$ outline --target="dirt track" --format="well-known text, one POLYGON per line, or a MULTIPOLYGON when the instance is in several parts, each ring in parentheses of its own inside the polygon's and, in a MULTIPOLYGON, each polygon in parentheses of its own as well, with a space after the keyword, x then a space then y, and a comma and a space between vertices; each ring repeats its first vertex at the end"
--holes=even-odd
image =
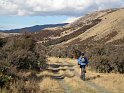
POLYGON ((47 70, 47 71, 51 73, 52 71, 53 75, 52 74, 51 78, 57 80, 61 88, 63 89, 64 93, 76 93, 74 92, 79 93, 110 93, 103 87, 101 87, 97 85, 90 80, 94 79, 99 78, 98 76, 88 77, 86 77, 86 81, 82 81, 80 78, 80 76, 79 71, 78 73, 76 69, 79 69, 78 65, 74 64, 70 62, 66 62, 66 60, 56 59, 57 60, 52 60, 50 59, 48 63, 49 67, 47 70), (60 73, 61 72, 63 73, 60 73))
POLYGON ((90 70, 87 66, 86 81, 81 80, 80 77, 80 71, 79 67, 76 62, 78 62, 74 59, 64 58, 55 58, 51 57, 53 58, 48 58, 48 64, 49 66, 45 73, 45 75, 44 76, 42 71, 40 74, 44 77, 43 81, 46 79, 45 82, 40 82, 39 82, 41 89, 42 90, 47 91, 45 90, 50 90, 42 93, 124 93, 124 86, 123 88, 124 80, 124 76, 122 74, 108 73, 110 74, 97 73, 90 70), (45 89, 42 88, 46 87, 45 88, 45 89), (50 79, 47 79, 48 78, 50 79))

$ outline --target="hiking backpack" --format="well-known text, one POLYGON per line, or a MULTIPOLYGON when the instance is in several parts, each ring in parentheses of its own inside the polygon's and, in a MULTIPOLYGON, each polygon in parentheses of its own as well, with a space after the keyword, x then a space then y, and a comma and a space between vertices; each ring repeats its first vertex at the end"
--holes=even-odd
POLYGON ((82 64, 83 63, 85 63, 85 58, 83 56, 81 59, 82 64))
POLYGON ((81 61, 80 65, 86 65, 87 64, 86 61, 85 57, 81 57, 81 61))

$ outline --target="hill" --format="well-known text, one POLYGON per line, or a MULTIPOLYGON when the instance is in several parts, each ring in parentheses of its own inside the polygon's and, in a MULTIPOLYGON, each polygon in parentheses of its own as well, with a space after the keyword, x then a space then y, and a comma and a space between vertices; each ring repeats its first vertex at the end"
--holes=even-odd
POLYGON ((89 66, 96 71, 106 73, 113 72, 118 73, 116 72, 123 73, 124 73, 124 57, 121 55, 124 55, 124 9, 122 8, 118 9, 108 9, 106 10, 98 11, 91 13, 79 18, 79 19, 72 23, 62 27, 58 27, 50 29, 45 29, 32 35, 38 43, 44 44, 47 48, 48 46, 48 54, 49 56, 64 57, 70 57, 72 58, 75 51, 75 50, 79 50, 87 53, 88 56, 90 61, 89 66))
POLYGON ((0 32, 0 38, 4 38, 14 36, 19 35, 19 33, 8 33, 0 32))
POLYGON ((46 28, 50 28, 55 27, 67 25, 69 23, 63 23, 61 24, 55 24, 41 25, 36 25, 31 27, 27 27, 18 29, 6 30, 0 30, 0 32, 11 33, 18 33, 24 31, 32 32, 36 32, 42 30, 46 28))
POLYGON ((123 24, 124 26, 124 9, 122 8, 120 9, 110 9, 99 11, 93 12, 95 13, 88 14, 84 16, 79 18, 79 19, 72 23, 64 26, 62 27, 58 27, 50 29, 46 29, 41 32, 36 33, 35 36, 35 37, 38 41, 45 42, 45 45, 56 45, 58 46, 76 44, 80 44, 80 42, 85 42, 85 44, 87 43, 94 44, 92 43, 101 44, 105 44, 109 43, 120 44, 124 43, 123 41, 124 35, 123 28, 124 30, 123 24), (42 36, 40 35, 41 33, 42 35, 42 36), (41 36, 40 38, 38 37, 41 36))
POLYGON ((124 89, 122 86, 124 85, 124 81, 123 77, 124 71, 124 31, 123 33, 124 27, 124 9, 122 8, 120 9, 111 9, 99 11, 83 16, 74 22, 61 27, 62 26, 51 28, 46 28, 37 32, 31 33, 21 33, 21 35, 15 36, 9 37, 8 36, 16 34, 6 33, 0 33, 0 48, 0 85, 2 93, 50 93, 48 92, 57 93, 89 93, 123 93, 124 89), (86 80, 85 82, 80 79, 80 69, 78 65, 77 66, 78 51, 84 52, 88 59, 88 66, 86 70, 86 80))

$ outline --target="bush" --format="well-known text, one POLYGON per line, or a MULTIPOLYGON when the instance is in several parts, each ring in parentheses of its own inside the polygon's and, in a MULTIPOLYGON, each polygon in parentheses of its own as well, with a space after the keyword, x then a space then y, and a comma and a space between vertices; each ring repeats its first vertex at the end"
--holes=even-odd
POLYGON ((120 47, 112 45, 106 45, 104 46, 96 46, 92 48, 92 49, 88 51, 89 60, 89 64, 91 67, 93 69, 99 72, 113 72, 118 73, 116 72, 123 73, 124 73, 124 56, 123 58, 124 52, 124 47, 120 47))
POLYGON ((124 73, 124 59, 123 55, 110 55, 109 60, 110 58, 111 67, 113 68, 113 72, 115 72, 124 73))
POLYGON ((88 61, 90 61, 89 64, 90 65, 92 69, 96 70, 97 72, 101 72, 106 73, 107 72, 111 72, 112 68, 111 70, 111 65, 110 64, 107 56, 96 56, 92 58, 88 61))
POLYGON ((14 51, 10 56, 9 54, 8 59, 12 65, 17 66, 18 69, 33 69, 35 67, 37 62, 36 63, 37 59, 37 56, 36 58, 35 54, 30 51, 22 50, 16 50, 18 51, 14 51))
POLYGON ((29 72, 36 71, 36 72, 39 71, 46 69, 47 65, 46 64, 46 49, 43 45, 37 44, 35 40, 30 37, 30 35, 29 35, 23 34, 25 35, 10 37, 6 39, 6 43, 2 44, 2 46, 0 48, 0 86, 3 87, 7 88, 8 93, 15 93, 16 90, 16 93, 38 93, 37 89, 38 91, 36 84, 35 86, 35 82, 31 82, 28 86, 25 86, 25 82, 21 82, 19 81, 23 81, 23 76, 18 75, 18 72, 22 72, 22 73, 26 71, 31 71, 29 72), (18 85, 13 85, 16 83, 18 85), (19 84, 22 83, 23 83, 23 85, 19 84), (12 88, 15 87, 15 89, 12 88), (30 85, 31 84, 33 85, 30 85))
POLYGON ((9 84, 9 82, 11 79, 12 78, 6 75, 2 75, 1 77, 0 75, 0 86, 2 90, 3 87, 7 87, 9 84))
POLYGON ((3 48, 5 50, 9 52, 22 49, 26 50, 33 51, 33 50, 35 46, 35 41, 31 38, 28 36, 20 36, 18 37, 12 37, 7 39, 7 42, 3 48))
POLYGON ((46 52, 46 51, 45 47, 36 43, 35 40, 34 40, 29 36, 31 35, 27 35, 25 34, 17 37, 15 37, 17 36, 13 37, 7 39, 7 43, 3 47, 1 51, 3 51, 3 53, 1 56, 1 52, 0 55, 1 57, 2 55, 2 59, 4 55, 3 55, 5 52, 6 58, 10 64, 17 67, 19 71, 19 69, 25 69, 38 70, 38 69, 42 70, 46 68, 46 56, 44 55, 46 52))
POLYGON ((1 47, 6 43, 5 39, 0 38, 0 47, 1 47))
POLYGON ((63 58, 69 57, 67 58, 73 58, 74 56, 74 52, 75 48, 73 46, 69 46, 67 47, 61 47, 55 48, 57 47, 53 48, 54 47, 49 48, 48 52, 47 52, 49 56, 53 56, 63 58))

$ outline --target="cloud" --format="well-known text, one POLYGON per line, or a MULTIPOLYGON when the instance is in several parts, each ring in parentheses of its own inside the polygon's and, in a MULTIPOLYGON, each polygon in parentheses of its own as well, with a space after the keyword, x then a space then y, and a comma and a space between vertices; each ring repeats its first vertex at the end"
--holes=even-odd
POLYGON ((4 27, 0 25, 0 29, 4 29, 4 27))
POLYGON ((123 7, 124 5, 124 0, 0 0, 0 15, 10 15, 27 16, 25 15, 30 16, 28 15, 35 16, 49 16, 58 15, 75 16, 80 16, 86 13, 91 12, 97 10, 105 9, 110 8, 123 7))
POLYGON ((63 23, 71 23, 78 19, 80 17, 70 17, 66 19, 63 23))
POLYGON ((25 27, 30 27, 27 25, 15 24, 0 24, 0 30, 6 30, 17 29, 25 27))

